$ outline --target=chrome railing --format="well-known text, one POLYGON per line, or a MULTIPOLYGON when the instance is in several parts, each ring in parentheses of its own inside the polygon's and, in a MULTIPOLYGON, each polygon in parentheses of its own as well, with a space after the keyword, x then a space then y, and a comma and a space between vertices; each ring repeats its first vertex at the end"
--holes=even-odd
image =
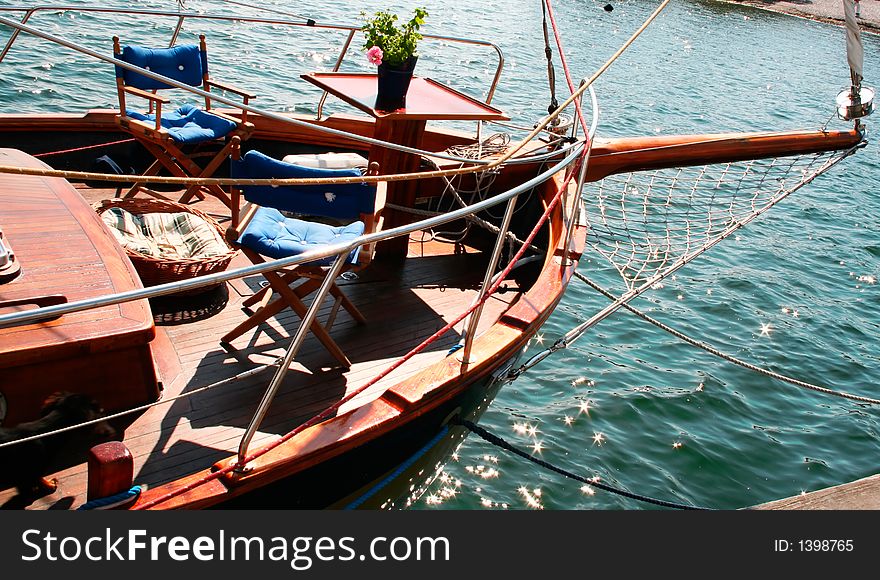
MULTIPOLYGON (((338 71, 356 33, 360 32, 360 27, 350 25, 330 23, 318 23, 311 19, 301 22, 288 19, 251 17, 245 16, 227 16, 189 12, 67 5, 46 5, 30 7, 2 6, 0 12, 25 13, 20 23, 25 25, 36 13, 67 11, 73 12, 136 15, 178 19, 168 45, 173 45, 187 20, 197 20, 253 23, 306 28, 314 30, 335 30, 345 32, 347 37, 340 52, 333 70, 338 71)), ((498 46, 490 42, 480 40, 423 33, 423 39, 486 47, 494 50, 497 57, 496 69, 489 87, 483 100, 488 104, 492 102, 504 65, 503 53, 498 46)), ((0 64, 20 34, 20 30, 14 30, 0 54, 0 64)), ((319 120, 327 95, 326 90, 319 101, 317 116, 319 120)))
MULTIPOLYGON (((171 282, 145 288, 4 315, 0 315, 0 328, 14 327, 76 312, 200 288, 255 274, 272 271, 334 256, 335 262, 311 304, 273 377, 242 439, 239 449, 239 462, 243 463, 247 455, 248 446, 273 400, 278 388, 286 375, 291 362, 295 357, 321 304, 329 290, 334 274, 354 249, 409 234, 416 231, 433 228, 478 213, 507 201, 509 214, 518 196, 548 180, 559 171, 571 165, 582 153, 582 146, 573 149, 567 156, 535 177, 506 192, 450 212, 384 231, 364 235, 349 243, 329 246, 296 256, 179 281, 171 282)), ((509 218, 505 220, 497 235, 496 249, 506 240, 509 229, 509 218)), ((495 252, 484 277, 487 281, 493 276, 497 263, 495 252)), ((480 313, 475 311, 469 324, 469 334, 473 336, 480 313)), ((489 285, 484 282, 483 291, 489 285)), ((570 200, 563 200, 565 206, 570 200)))
MULTIPOLYGON (((598 113, 595 96, 590 87, 593 109, 593 121, 589 138, 582 141, 575 140, 553 151, 510 159, 507 163, 534 163, 538 160, 553 164, 531 179, 507 191, 449 212, 383 231, 363 235, 350 243, 328 246, 296 256, 184 280, 0 316, 0 328, 23 325, 76 312, 201 288, 243 277, 277 270, 335 256, 334 263, 303 318, 242 439, 239 448, 239 462, 243 464, 248 447, 302 343, 335 277, 348 255, 355 249, 466 218, 500 204, 507 203, 505 215, 497 232, 496 244, 485 273, 479 300, 483 299, 497 268, 503 243, 508 239, 510 218, 519 195, 536 187, 564 169, 570 167, 589 145, 597 125, 598 113)), ((25 32, 112 64, 135 71, 143 75, 204 97, 209 96, 215 101, 284 122, 417 155, 428 155, 468 164, 482 163, 476 160, 420 150, 324 127, 234 101, 176 81, 38 30, 26 24, 32 14, 39 10, 84 10, 83 8, 54 6, 23 9, 26 13, 21 23, 0 17, 0 23, 13 28, 13 34, 0 56, 0 62, 20 32, 25 32)), ((577 180, 577 188, 567 188, 561 205, 565 219, 564 245, 567 251, 579 212, 579 194, 585 175, 585 160, 577 180)), ((183 15, 179 13, 95 8, 90 10, 98 12, 122 12, 179 17, 172 43, 183 24, 184 18, 230 19, 198 14, 183 15)), ((467 323, 463 363, 468 364, 472 344, 482 310, 478 306, 472 313, 467 323)), ((236 21, 270 22, 303 26, 307 24, 272 20, 237 17, 236 21)), ((324 25, 328 28, 340 28, 349 31, 348 46, 356 28, 324 25)), ((497 74, 490 89, 490 99, 498 79, 497 74)), ((0 7, 2 11, 16 10, 8 7, 0 7)))

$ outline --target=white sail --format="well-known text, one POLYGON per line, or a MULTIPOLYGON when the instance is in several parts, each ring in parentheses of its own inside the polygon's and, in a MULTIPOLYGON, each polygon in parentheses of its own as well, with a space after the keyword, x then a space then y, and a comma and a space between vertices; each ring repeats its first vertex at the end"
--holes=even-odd
POLYGON ((850 68, 854 75, 854 79, 863 79, 863 47, 858 24, 856 19, 855 0, 843 0, 846 29, 847 57, 850 68))

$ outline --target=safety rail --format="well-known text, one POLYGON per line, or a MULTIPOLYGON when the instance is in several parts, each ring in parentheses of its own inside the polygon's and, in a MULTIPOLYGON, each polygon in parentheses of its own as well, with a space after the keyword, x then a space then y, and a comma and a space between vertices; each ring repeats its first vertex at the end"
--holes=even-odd
MULTIPOLYGON (((335 261, 311 303, 283 357, 252 420, 243 436, 239 451, 240 461, 246 457, 248 445, 259 426, 302 343, 335 276, 347 257, 355 248, 410 234, 415 231, 436 227, 477 213, 503 203, 508 202, 508 213, 519 195, 552 178, 556 173, 569 166, 584 152, 582 146, 573 149, 566 157, 533 178, 507 191, 481 201, 450 212, 384 231, 364 235, 347 244, 338 244, 292 257, 207 275, 191 279, 165 283, 156 286, 4 315, 0 315, 0 328, 18 326, 71 313, 143 299, 167 295, 208 286, 255 274, 272 271, 334 256, 335 261)), ((507 239, 509 219, 506 219, 497 236, 496 248, 507 239)), ((491 279, 498 262, 497 250, 487 268, 485 280, 491 279)), ((480 314, 475 312, 469 327, 475 328, 480 314)))
MULTIPOLYGON (((330 287, 346 258, 355 248, 380 242, 461 219, 506 202, 505 216, 496 234, 496 243, 487 267, 478 301, 484 299, 500 260, 502 245, 508 240, 511 215, 519 195, 534 188, 586 155, 597 124, 598 109, 593 91, 590 86, 594 117, 590 135, 584 140, 574 140, 575 130, 568 142, 547 152, 512 157, 517 149, 501 157, 504 164, 547 162, 553 165, 531 179, 509 190, 449 212, 383 231, 364 235, 347 244, 331 246, 292 257, 145 288, 0 316, 0 328, 22 325, 75 312, 197 289, 240 278, 332 257, 335 261, 304 316, 243 437, 239 449, 239 461, 243 464, 248 447, 302 343, 330 287)), ((203 97, 209 96, 215 101, 280 121, 408 153, 445 159, 472 166, 458 173, 478 171, 499 165, 499 160, 489 161, 425 151, 329 128, 239 103, 225 97, 189 86, 28 26, 27 22, 37 11, 64 10, 168 16, 179 18, 171 42, 175 41, 186 18, 217 19, 303 26, 319 26, 285 20, 238 17, 234 18, 160 11, 54 6, 28 8, 0 7, 0 11, 25 10, 21 23, 0 17, 0 23, 13 28, 13 34, 0 56, 0 63, 20 32, 25 32, 98 59, 133 71, 203 97)), ((575 186, 561 193, 565 231, 563 243, 567 255, 578 214, 579 196, 585 173, 585 158, 575 186)), ((463 364, 467 364, 481 312, 479 305, 470 315, 466 325, 463 364)), ((500 50, 489 43, 439 36, 429 36, 437 39, 487 45, 499 51, 499 66, 491 87, 487 102, 494 92, 503 62, 500 50)), ((553 117, 582 95, 581 90, 542 123, 521 143, 520 147, 544 129, 553 117)), ((349 26, 323 25, 321 27, 348 30, 346 45, 337 62, 338 67, 357 29, 349 26)), ((399 176, 380 176, 377 180, 433 177, 433 172, 399 176)), ((173 183, 186 178, 167 178, 173 183)), ((113 175, 114 181, 127 177, 113 175)), ((456 169, 444 173, 454 174, 456 169)))
MULTIPOLYGON (((570 143, 559 150, 540 155, 525 155, 515 159, 511 157, 538 133, 545 130, 548 124, 576 99, 580 99, 585 88, 593 92, 590 82, 580 88, 577 95, 573 95, 552 114, 544 118, 527 137, 500 158, 492 160, 464 158, 440 152, 432 152, 322 126, 288 116, 282 115, 233 100, 215 93, 210 93, 199 88, 181 83, 176 80, 136 66, 26 25, 0 16, 0 24, 13 28, 14 34, 23 31, 35 36, 125 69, 131 70, 151 79, 160 81, 168 85, 217 102, 253 113, 277 121, 364 143, 373 146, 383 147, 409 154, 432 157, 474 166, 470 169, 448 170, 439 173, 448 175, 480 171, 479 165, 496 166, 503 162, 508 164, 531 163, 544 159, 548 160, 575 147, 577 143, 570 143)), ((186 183, 186 178, 169 178, 155 176, 142 178, 138 180, 145 183, 186 183)), ((413 174, 409 176, 386 176, 386 179, 412 179, 420 178, 413 174)), ((107 176, 82 174, 86 179, 101 179, 107 176)), ((228 184, 223 180, 211 180, 212 184, 228 184)), ((114 180, 124 180, 126 176, 115 176, 114 180)), ((198 17, 211 18, 207 14, 198 17)), ((112 8, 105 11, 119 11, 112 8)))
MULTIPOLYGON (((356 33, 361 30, 358 26, 330 23, 318 23, 312 19, 301 22, 286 19, 250 17, 246 16, 226 16, 188 12, 67 5, 44 5, 30 7, 0 6, 0 12, 25 12, 20 24, 26 24, 32 16, 40 12, 53 12, 66 11, 86 13, 103 13, 175 18, 177 22, 172 33, 169 46, 174 45, 186 21, 190 19, 200 20, 240 22, 343 31, 348 33, 332 71, 338 71, 356 33)), ((481 40, 423 33, 422 38, 489 48, 495 51, 497 58, 496 69, 489 87, 483 100, 490 105, 496 91, 505 62, 501 49, 493 43, 481 40)), ((21 30, 15 29, 0 54, 0 64, 18 37, 21 30)), ((317 119, 321 118, 323 106, 328 94, 325 90, 318 104, 317 119)), ((260 7, 250 7, 256 9, 260 7)))
POLYGON ((0 315, 0 328, 22 325, 75 312, 123 303, 145 298, 152 298, 205 287, 247 276, 280 269, 339 255, 347 255, 356 248, 398 237, 420 230, 433 228, 484 211, 542 183, 575 160, 582 150, 579 146, 557 163, 533 178, 508 191, 441 215, 427 218, 419 221, 374 233, 366 234, 347 244, 329 245, 320 250, 312 250, 292 257, 279 259, 257 265, 243 267, 193 278, 110 295, 15 313, 0 315))

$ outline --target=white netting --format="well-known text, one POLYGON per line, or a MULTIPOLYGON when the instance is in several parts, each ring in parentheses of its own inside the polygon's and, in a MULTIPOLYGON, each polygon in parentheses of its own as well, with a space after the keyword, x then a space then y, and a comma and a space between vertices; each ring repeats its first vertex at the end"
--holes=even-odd
POLYGON ((759 215, 851 153, 853 149, 787 157, 630 173, 610 176, 584 190, 589 245, 608 260, 621 275, 629 292, 654 283, 685 264, 759 215))
POLYGON ((603 290, 613 301, 561 337, 548 348, 537 353, 510 374, 511 379, 537 364, 557 350, 565 348, 592 327, 639 295, 751 221, 861 147, 864 142, 850 149, 812 154, 690 167, 637 172, 610 176, 584 188, 584 217, 588 229, 587 243, 597 253, 607 259, 620 274, 627 288, 616 297, 603 290))

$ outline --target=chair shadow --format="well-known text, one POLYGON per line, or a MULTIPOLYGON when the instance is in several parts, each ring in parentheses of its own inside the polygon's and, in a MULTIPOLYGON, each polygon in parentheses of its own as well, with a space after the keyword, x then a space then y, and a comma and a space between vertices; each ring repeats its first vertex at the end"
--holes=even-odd
MULTIPOLYGON (((252 449, 285 434, 338 402, 355 387, 349 384, 354 373, 359 384, 376 375, 446 324, 445 318, 425 301, 422 291, 438 292, 434 281, 420 278, 432 266, 423 262, 421 275, 372 265, 353 279, 339 279, 339 286, 361 309, 369 322, 360 325, 340 308, 331 334, 359 370, 353 373, 341 368, 313 335, 309 333, 294 363, 283 379, 251 445, 252 449), (375 363, 366 368, 360 363, 375 363)), ((172 402, 162 418, 159 436, 140 471, 137 482, 149 485, 210 467, 234 453, 270 382, 275 366, 249 376, 238 376, 276 359, 283 353, 300 324, 300 318, 288 310, 237 340, 233 354, 218 346, 201 356, 193 373, 179 394, 195 393, 172 402), (201 390, 207 385, 227 380, 219 387, 201 390)), ((244 312, 239 318, 241 300, 261 288, 261 276, 254 276, 231 284, 223 314, 236 324, 245 318, 244 312)), ((430 350, 446 352, 460 340, 460 333, 452 329, 432 345, 430 350)), ((460 267, 461 289, 455 280, 445 286, 447 292, 472 290, 471 275, 460 267)), ((330 309, 328 304, 322 307, 319 319, 330 309)), ((434 261, 430 256, 420 260, 434 261)))

